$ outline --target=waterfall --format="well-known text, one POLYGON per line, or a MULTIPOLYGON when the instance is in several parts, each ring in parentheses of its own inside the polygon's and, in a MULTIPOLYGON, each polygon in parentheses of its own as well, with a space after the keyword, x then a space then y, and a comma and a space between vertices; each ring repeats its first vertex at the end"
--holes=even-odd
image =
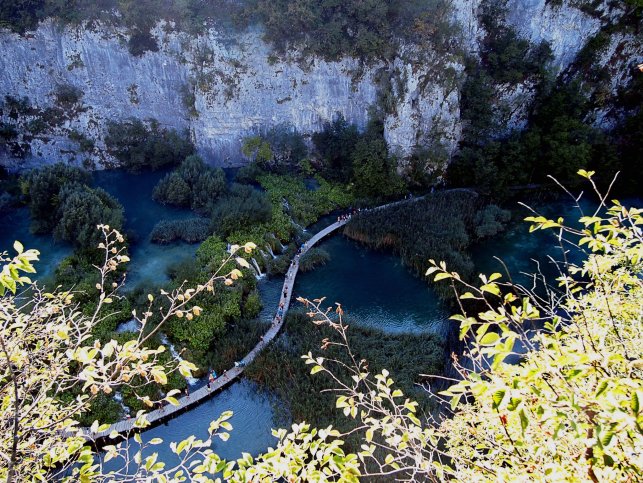
POLYGON ((272 257, 274 259, 278 258, 277 257, 274 253, 270 245, 269 246, 267 243, 266 248, 268 252, 272 257))
POLYGON ((253 256, 250 260, 251 263, 256 272, 256 277, 257 279, 261 279, 264 275, 261 271, 261 270, 257 262, 253 256))
MULTIPOLYGON (((169 348, 170 352, 175 359, 182 361, 183 359, 177 351, 173 344, 169 340, 165 334, 161 334, 160 338, 161 342, 169 348)), ((187 384, 191 386, 195 385, 198 381, 198 379, 193 377, 186 377, 187 384)))
POLYGON ((115 391, 113 397, 115 401, 119 403, 123 410, 124 414, 129 415, 130 413, 130 409, 124 404, 123 400, 123 396, 121 392, 119 391, 115 391))

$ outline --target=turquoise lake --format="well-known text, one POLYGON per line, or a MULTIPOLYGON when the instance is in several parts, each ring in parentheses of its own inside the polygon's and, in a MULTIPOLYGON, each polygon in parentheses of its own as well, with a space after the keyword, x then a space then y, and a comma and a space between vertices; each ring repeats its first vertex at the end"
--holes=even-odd
MULTIPOLYGON (((350 322, 389 332, 422 334, 429 332, 444 334, 448 329, 449 310, 443 306, 423 279, 411 275, 396 256, 390 254, 371 251, 340 235, 335 235, 319 244, 332 255, 330 262, 312 272, 299 274, 295 286, 295 295, 311 298, 326 297, 325 304, 341 303, 350 322)), ((160 205, 151 199, 152 189, 166 171, 136 174, 115 170, 94 173, 95 185, 102 187, 117 198, 125 208, 125 231, 130 241, 131 263, 126 287, 131 288, 146 280, 161 282, 165 280, 167 265, 193 256, 198 246, 184 243, 157 245, 150 243, 149 236, 154 225, 162 219, 178 219, 196 216, 189 211, 160 205)), ((232 422, 234 429, 228 442, 213 441, 213 449, 226 458, 238 458, 243 450, 255 455, 275 442, 270 429, 276 425, 274 407, 282 403, 247 380, 232 385, 202 405, 144 433, 144 439, 162 437, 166 442, 177 441, 192 434, 206 439, 208 423, 226 409, 236 413, 232 422)), ((539 259, 544 272, 552 277, 556 272, 546 260, 547 254, 559 260, 562 252, 554 246, 555 238, 549 233, 529 234, 528 224, 518 221, 529 213, 519 209, 505 234, 475 246, 472 253, 478 270, 487 273, 504 270, 492 257, 500 253, 516 279, 524 283, 529 280, 519 275, 520 271, 532 271, 536 266, 531 259, 539 259)), ((21 208, 0 214, 0 248, 9 249, 16 238, 27 247, 41 249, 41 260, 37 265, 40 279, 47 279, 61 259, 71 253, 71 246, 54 242, 50 236, 34 236, 29 231, 28 209, 21 208)), ((265 306, 259 318, 270 321, 280 294, 283 278, 263 278, 258 285, 265 306)), ((569 220, 576 216, 568 202, 541 204, 546 215, 560 214, 569 220)), ((153 448, 171 465, 172 460, 167 443, 153 448)), ((311 234, 333 221, 334 217, 326 217, 308 230, 311 234)), ((592 204, 584 204, 587 210, 592 204)))

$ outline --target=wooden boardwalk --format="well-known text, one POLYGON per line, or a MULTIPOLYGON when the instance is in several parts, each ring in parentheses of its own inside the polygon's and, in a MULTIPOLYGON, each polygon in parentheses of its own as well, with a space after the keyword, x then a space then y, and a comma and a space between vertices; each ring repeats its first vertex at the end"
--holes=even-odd
MULTIPOLYGON (((146 420, 152 425, 178 414, 210 397, 240 377, 244 371, 244 367, 252 363, 259 354, 277 335, 283 326, 286 313, 290 305, 295 280, 299 266, 299 258, 297 255, 292 262, 286 275, 280 298, 280 304, 283 303, 283 314, 280 318, 275 313, 270 327, 256 346, 240 361, 241 365, 227 370, 224 374, 218 377, 208 389, 207 385, 189 394, 178 399, 178 406, 171 405, 146 413, 146 420)), ((143 429, 139 427, 135 428, 136 418, 130 418, 113 424, 103 431, 94 432, 89 428, 80 428, 79 432, 88 439, 95 440, 107 438, 116 433, 121 434, 143 429)), ((346 224, 350 220, 346 219, 336 222, 314 235, 304 246, 301 255, 317 243, 323 238, 346 224)), ((72 434, 77 435, 78 431, 72 434)))
MULTIPOLYGON (((283 303, 283 314, 280 318, 275 314, 270 327, 258 344, 240 361, 242 365, 229 369, 212 383, 209 388, 205 386, 191 393, 178 399, 179 404, 175 406, 171 405, 146 413, 146 418, 151 426, 180 413, 210 397, 224 388, 243 374, 244 367, 252 363, 257 356, 277 335, 283 326, 286 313, 290 305, 294 283, 299 267, 299 257, 295 257, 287 272, 281 294, 279 303, 283 303)), ((132 418, 110 425, 108 429, 100 432, 93 432, 88 428, 82 428, 72 433, 76 436, 79 432, 85 437, 92 440, 108 438, 115 433, 121 434, 146 429, 139 427, 135 428, 136 419, 132 418)), ((350 218, 334 223, 314 235, 311 239, 307 241, 302 251, 302 255, 322 239, 346 224, 350 218)), ((364 211, 375 211, 406 203, 413 203, 425 197, 419 196, 400 200, 369 209, 364 211)), ((474 191, 461 188, 446 191, 457 191, 470 192, 477 195, 474 191)))

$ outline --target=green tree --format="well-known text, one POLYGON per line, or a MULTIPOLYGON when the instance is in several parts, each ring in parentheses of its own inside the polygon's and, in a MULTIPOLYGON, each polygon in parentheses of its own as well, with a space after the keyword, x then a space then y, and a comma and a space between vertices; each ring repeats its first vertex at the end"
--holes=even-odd
MULTIPOLYGON (((366 361, 352 351, 341 306, 327 311, 324 300, 304 301, 314 324, 332 329, 338 335, 325 340, 323 348, 343 349, 347 358, 338 359, 307 354, 302 357, 313 374, 322 373, 333 381, 336 407, 357 425, 350 433, 363 439, 359 453, 345 453, 343 440, 348 436, 331 427, 315 429, 304 423, 293 424, 291 431, 274 431, 279 441, 268 453, 227 462, 211 451, 208 443, 191 438, 172 447, 183 463, 169 469, 154 454, 145 460, 135 456, 136 479, 154 481, 212 481, 218 473, 224 481, 355 481, 379 478, 430 481, 540 481, 544 480, 637 481, 643 470, 643 364, 641 310, 643 304, 642 209, 604 204, 605 198, 592 183, 601 201, 597 212, 581 216, 578 229, 538 215, 528 218, 534 230, 554 230, 558 237, 587 250, 580 264, 563 264, 556 287, 545 287, 545 293, 502 280, 500 273, 481 277, 478 285, 467 283, 456 273, 448 271, 445 263, 431 261, 427 275, 449 282, 460 298, 462 313, 453 317, 460 325, 460 337, 465 340, 465 362, 453 361, 460 377, 434 397, 444 407, 439 417, 419 414, 418 405, 398 388, 386 369, 373 375, 366 361), (183 464, 188 456, 197 458, 194 464, 183 464), (341 370, 351 377, 337 378, 341 370)), ((158 357, 164 350, 143 348, 160 326, 130 342, 95 343, 89 334, 96 318, 77 314, 69 291, 49 295, 33 290, 27 303, 14 295, 18 285, 31 284, 20 272, 32 272, 37 253, 15 245, 16 257, 1 256, 0 291, 11 292, 0 300, 0 439, 6 451, 0 462, 0 476, 10 482, 41 479, 72 466, 72 480, 109 479, 93 461, 92 448, 74 431, 76 419, 100 393, 108 394, 138 376, 165 384, 167 375, 158 357), (72 402, 58 397, 69 385, 82 387, 82 395, 72 402)), ((170 304, 162 319, 199 317, 201 310, 193 301, 202 293, 214 290, 215 281, 231 281, 240 274, 233 270, 194 289, 178 289, 158 297, 170 304)), ((128 259, 121 254, 122 236, 103 227, 106 260, 100 279, 128 259)), ((209 433, 227 439, 229 412, 210 424, 209 433)), ((124 457, 125 444, 105 447, 106 459, 124 457)), ((109 305, 116 294, 100 283, 99 305, 109 305)), ((137 416, 136 427, 147 426, 143 410, 137 416)), ((140 320, 144 326, 152 315, 146 312, 140 320)), ((149 397, 141 396, 146 407, 154 403, 149 397)), ((182 372, 189 373, 191 366, 183 361, 182 372)), ((101 428, 95 421, 89 434, 101 428)), ((593 173, 580 170, 590 181, 593 173)), ((171 393, 165 399, 174 404, 171 393)))
POLYGON ((270 221, 272 217, 272 206, 265 193, 259 192, 250 186, 244 185, 234 184, 230 189, 228 196, 218 201, 212 208, 212 222, 216 232, 224 237, 228 236, 232 233, 253 225, 270 221))
POLYGON ((161 203, 179 206, 189 206, 191 201, 192 193, 190 186, 188 184, 178 172, 175 171, 165 176, 155 187, 153 193, 153 199, 161 203))
POLYGON ((60 193, 63 187, 68 184, 89 184, 91 175, 86 171, 79 168, 58 163, 29 172, 21 181, 23 193, 27 197, 31 215, 32 225, 31 229, 36 233, 47 233, 53 230, 57 222, 56 218, 51 213, 57 213, 60 202, 60 193))
POLYGON ((141 120, 133 118, 119 122, 109 122, 108 127, 108 132, 105 138, 105 142, 108 152, 120 161, 125 168, 135 172, 145 168, 157 169, 163 166, 177 164, 194 152, 194 147, 190 141, 187 132, 181 133, 174 130, 162 128, 156 120, 152 119, 145 125, 141 120))
POLYGON ((400 194, 404 189, 401 179, 396 172, 396 164, 393 158, 389 156, 385 139, 366 137, 357 142, 351 157, 355 192, 357 196, 374 199, 383 199, 400 194))
POLYGON ((316 149, 320 156, 322 163, 321 172, 328 180, 346 181, 352 177, 352 153, 360 137, 356 126, 347 122, 344 117, 340 115, 331 123, 325 124, 324 128, 321 132, 313 134, 312 138, 316 149))
MULTIPOLYGON (((102 241, 99 246, 105 254, 103 266, 99 269, 97 302, 93 314, 83 314, 74 300, 74 293, 66 291, 47 293, 36 287, 23 273, 34 273, 33 262, 38 259, 38 251, 24 249, 17 241, 14 247, 17 253, 13 258, 4 253, 0 254, 0 294, 5 294, 0 299, 0 444, 2 451, 0 466, 0 479, 11 483, 19 481, 38 481, 61 478, 71 481, 110 480, 110 476, 100 475, 100 466, 93 465, 93 451, 85 436, 78 432, 78 422, 95 401, 99 406, 104 406, 104 397, 121 388, 136 394, 145 408, 154 403, 134 381, 166 384, 171 374, 178 371, 187 376, 196 367, 185 361, 167 362, 164 346, 151 349, 145 347, 166 322, 176 317, 197 318, 202 311, 193 301, 200 293, 214 290, 214 283, 242 275, 237 269, 211 277, 204 285, 190 290, 181 288, 161 295, 167 306, 162 310, 160 323, 150 332, 138 334, 131 340, 110 340, 103 343, 94 339, 92 332, 101 319, 100 312, 113 304, 118 295, 119 284, 112 285, 109 275, 129 259, 124 255, 123 236, 117 231, 101 224, 102 241), (26 297, 15 294, 19 285, 25 285, 34 289, 26 297), (78 392, 76 398, 67 397, 72 389, 78 392)), ((139 477, 143 479, 159 473, 164 467, 149 460, 141 464, 139 477)), ((125 457, 128 444, 106 448, 111 457, 125 457)), ((143 326, 154 316, 149 311, 136 318, 143 326)), ((147 424, 142 410, 137 416, 136 427, 143 427, 147 424)), ((175 469, 164 468, 175 474, 181 468, 186 455, 177 450, 181 463, 175 469)), ((175 391, 169 391, 163 399, 175 405, 175 391)), ((90 431, 99 431, 99 423, 95 420, 90 431)), ((223 415, 219 422, 225 421, 230 415, 223 415)), ((224 262, 234 259, 234 252, 224 262)), ((210 434, 216 432, 214 422, 210 434)))
POLYGON ((120 229, 123 224, 123 208, 117 201, 101 188, 92 189, 84 185, 72 184, 66 184, 61 190, 59 194, 60 203, 56 215, 58 222, 53 231, 54 236, 58 239, 74 243, 77 247, 83 247, 96 246, 99 234, 95 227, 102 222, 106 222, 115 229, 120 229))
POLYGON ((259 166, 264 169, 269 168, 273 160, 273 154, 269 142, 265 140, 260 136, 254 136, 244 139, 242 146, 242 153, 249 158, 259 166))

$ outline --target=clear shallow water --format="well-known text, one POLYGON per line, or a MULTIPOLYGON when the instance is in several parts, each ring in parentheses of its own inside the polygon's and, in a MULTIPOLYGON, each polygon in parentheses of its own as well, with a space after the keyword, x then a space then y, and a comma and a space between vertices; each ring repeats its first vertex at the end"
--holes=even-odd
MULTIPOLYGON (((170 468, 178 463, 178 458, 170 451, 169 442, 178 442, 193 434, 198 439, 207 440, 209 423, 225 411, 234 411, 233 417, 229 420, 233 427, 228 441, 224 442, 217 437, 213 438, 210 448, 221 457, 227 459, 236 459, 244 452, 256 455, 275 445, 277 441, 271 434, 271 429, 274 425, 271 397, 262 392, 255 384, 246 380, 240 380, 193 409, 161 425, 144 432, 142 436, 144 442, 156 437, 163 439, 163 444, 147 448, 143 453, 144 458, 155 452, 159 453, 159 460, 166 462, 166 468, 170 468)), ((122 467, 122 461, 111 461, 106 464, 106 470, 114 470, 122 467)), ((135 453, 138 445, 131 439, 131 457, 135 453)))
POLYGON ((32 279, 36 279, 42 280, 54 274, 55 269, 61 260, 72 253, 72 248, 69 244, 55 241, 51 235, 34 235, 29 231, 30 221, 29 211, 27 207, 21 207, 10 211, 0 213, 0 252, 7 251, 11 257, 14 255, 13 245, 16 240, 20 241, 26 249, 36 249, 40 251, 40 260, 34 264, 38 274, 32 275, 32 279))
POLYGON ((196 215, 189 210, 166 206, 155 202, 152 198, 153 189, 158 182, 169 170, 163 170, 133 174, 120 169, 94 172, 94 183, 115 197, 123 205, 125 213, 125 230, 130 240, 130 260, 127 277, 127 285, 130 289, 145 280, 158 284, 167 281, 166 270, 169 265, 179 260, 192 257, 199 245, 180 242, 165 245, 154 244, 150 242, 150 234, 157 222, 164 219, 173 220, 190 218, 196 215))
POLYGON ((412 276, 395 255, 368 250, 340 235, 336 235, 321 242, 318 246, 328 251, 331 256, 330 262, 311 272, 298 274, 294 289, 295 295, 311 299, 326 297, 325 304, 332 305, 336 302, 340 302, 348 317, 356 323, 368 327, 395 333, 416 333, 425 332, 444 333, 447 323, 448 313, 424 280, 412 276))

